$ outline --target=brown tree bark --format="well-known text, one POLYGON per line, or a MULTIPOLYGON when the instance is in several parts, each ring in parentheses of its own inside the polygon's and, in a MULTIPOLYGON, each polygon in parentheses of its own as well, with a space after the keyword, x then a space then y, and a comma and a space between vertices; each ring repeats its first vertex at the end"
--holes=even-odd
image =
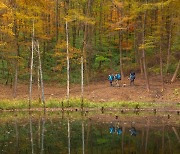
MULTIPOLYGON (((143 47, 142 52, 142 58, 143 62, 144 74, 146 82, 146 86, 148 93, 150 90, 149 80, 148 73, 146 63, 145 48, 146 47, 143 47)), ((145 11, 144 15, 143 24, 141 25, 143 25, 142 40, 142 44, 145 45, 145 36, 146 22, 147 11, 145 11)))
POLYGON ((163 67, 162 54, 162 38, 160 38, 160 68, 161 82, 161 91, 164 91, 164 84, 163 71, 163 67))
POLYGON ((175 71, 171 80, 171 83, 173 83, 176 79, 180 66, 180 59, 179 61, 175 71))
MULTIPOLYGON (((123 64, 122 57, 123 57, 122 52, 122 36, 123 38, 122 33, 122 31, 120 28, 119 33, 119 52, 120 56, 119 59, 120 63, 120 67, 121 79, 124 80, 123 64)), ((121 22, 122 18, 122 12, 121 14, 120 10, 118 10, 119 18, 119 22, 121 22)), ((121 28, 121 25, 119 25, 120 27, 121 28)))
POLYGON ((58 42, 59 32, 59 0, 56 0, 56 18, 55 16, 56 20, 54 21, 56 21, 55 25, 56 31, 56 42, 58 42))
POLYGON ((172 18, 171 16, 170 24, 168 32, 168 44, 167 55, 167 59, 166 70, 166 74, 168 71, 170 62, 171 50, 171 46, 172 32, 172 18))

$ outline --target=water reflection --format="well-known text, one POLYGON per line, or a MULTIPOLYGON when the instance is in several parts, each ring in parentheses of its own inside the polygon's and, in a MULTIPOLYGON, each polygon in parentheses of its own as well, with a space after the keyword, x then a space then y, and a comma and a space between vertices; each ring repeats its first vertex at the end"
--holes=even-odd
POLYGON ((129 130, 131 135, 132 136, 136 136, 137 134, 136 128, 134 127, 133 127, 129 130))
POLYGON ((70 137, 70 127, 69 116, 68 118, 68 154, 72 153, 71 152, 71 145, 70 142, 71 144, 70 140, 71 142, 70 137))
POLYGON ((42 118, 42 127, 41 140, 41 154, 45 153, 44 152, 44 143, 45 129, 45 118, 46 114, 45 112, 42 118))
POLYGON ((29 117, 30 131, 30 135, 31 149, 31 153, 34 154, 34 149, 33 136, 32 123, 32 117, 31 113, 29 113, 29 117))
MULTIPOLYGON (((42 153, 51 153, 55 154, 57 153, 70 154, 80 153, 84 154, 109 153, 144 153, 179 153, 180 145, 179 140, 180 128, 172 123, 166 123, 166 121, 162 121, 157 125, 153 125, 148 118, 143 119, 133 122, 117 118, 114 122, 110 121, 97 120, 98 114, 93 120, 91 113, 88 113, 88 117, 81 113, 76 112, 74 113, 61 112, 59 113, 17 113, 17 117, 10 113, 0 115, 0 150, 2 154, 6 153, 10 154, 17 153, 42 153)), ((127 117, 123 118, 127 120, 127 117)))

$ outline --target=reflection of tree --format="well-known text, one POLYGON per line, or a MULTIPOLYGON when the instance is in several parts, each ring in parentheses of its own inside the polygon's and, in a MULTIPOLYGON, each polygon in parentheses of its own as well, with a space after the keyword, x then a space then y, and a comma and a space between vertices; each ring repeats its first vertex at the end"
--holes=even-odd
POLYGON ((172 127, 173 130, 179 143, 180 143, 180 138, 177 131, 175 127, 172 127))
POLYGON ((68 154, 70 154, 71 153, 70 148, 70 127, 69 116, 68 119, 68 154))
POLYGON ((42 128, 41 141, 41 154, 45 153, 44 152, 44 139, 45 125, 45 112, 44 115, 42 118, 42 128))
POLYGON ((163 123, 162 136, 162 153, 164 153, 164 150, 165 146, 164 148, 165 138, 165 130, 164 121, 163 123))
MULTIPOLYGON (((86 151, 87 149, 88 150, 89 144, 89 136, 91 128, 91 120, 88 120, 87 134, 86 141, 86 151)), ((88 151, 87 151, 87 152, 88 152, 88 151)))
POLYGON ((84 136, 84 122, 82 122, 82 153, 84 154, 85 153, 85 149, 84 136))
POLYGON ((122 129, 122 137, 121 135, 122 139, 121 146, 121 150, 122 154, 124 153, 124 138, 125 128, 125 124, 122 129))
POLYGON ((146 136, 145 147, 145 153, 147 153, 148 140, 149 134, 149 121, 148 119, 147 124, 146 136))
POLYGON ((17 116, 15 120, 15 124, 16 138, 16 153, 19 153, 19 133, 17 121, 17 116))
POLYGON ((31 113, 29 113, 29 117, 30 129, 30 136, 31 146, 31 150, 32 154, 34 154, 34 147, 33 140, 33 136, 32 123, 32 117, 31 113))
POLYGON ((39 116, 38 123, 38 147, 39 151, 41 147, 40 141, 41 143, 41 118, 39 116))

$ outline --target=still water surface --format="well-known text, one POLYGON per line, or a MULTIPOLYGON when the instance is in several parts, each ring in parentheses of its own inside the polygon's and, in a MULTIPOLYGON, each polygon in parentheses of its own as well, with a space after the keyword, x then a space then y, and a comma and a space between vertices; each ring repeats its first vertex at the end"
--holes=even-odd
POLYGON ((170 118, 166 113, 155 115, 147 113, 143 113, 139 115, 132 113, 120 114, 122 113, 99 113, 89 112, 85 113, 77 112, 46 112, 45 114, 40 112, 34 112, 30 114, 27 112, 2 112, 0 115, 0 154, 37 154, 41 153, 48 154, 111 154, 130 154, 142 154, 146 153, 153 154, 165 153, 170 154, 180 154, 180 146, 179 137, 180 133, 179 120, 179 116, 172 113, 170 118))

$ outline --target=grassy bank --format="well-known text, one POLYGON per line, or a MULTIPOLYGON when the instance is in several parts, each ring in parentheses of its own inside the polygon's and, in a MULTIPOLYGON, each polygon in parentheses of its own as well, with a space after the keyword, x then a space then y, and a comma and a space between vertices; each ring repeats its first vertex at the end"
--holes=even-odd
MULTIPOLYGON (((160 103, 142 102, 126 101, 108 102, 93 102, 88 100, 84 100, 84 107, 87 108, 103 108, 101 107, 108 108, 151 108, 155 107, 162 108, 170 106, 172 106, 172 104, 168 103, 160 103)), ((1 100, 0 103, 0 109, 3 110, 22 109, 28 109, 29 107, 29 105, 28 100, 11 100, 5 99, 7 100, 1 100)), ((48 99, 50 100, 46 100, 46 108, 62 108, 62 105, 65 109, 66 108, 68 107, 68 103, 67 100, 53 99, 48 99)), ((71 98, 69 101, 70 107, 73 108, 80 108, 81 106, 81 100, 78 98, 71 98)), ((35 100, 34 102, 33 100, 31 107, 34 108, 42 108, 44 105, 37 100, 35 100)), ((178 103, 177 105, 176 103, 175 107, 179 107, 178 103)))

